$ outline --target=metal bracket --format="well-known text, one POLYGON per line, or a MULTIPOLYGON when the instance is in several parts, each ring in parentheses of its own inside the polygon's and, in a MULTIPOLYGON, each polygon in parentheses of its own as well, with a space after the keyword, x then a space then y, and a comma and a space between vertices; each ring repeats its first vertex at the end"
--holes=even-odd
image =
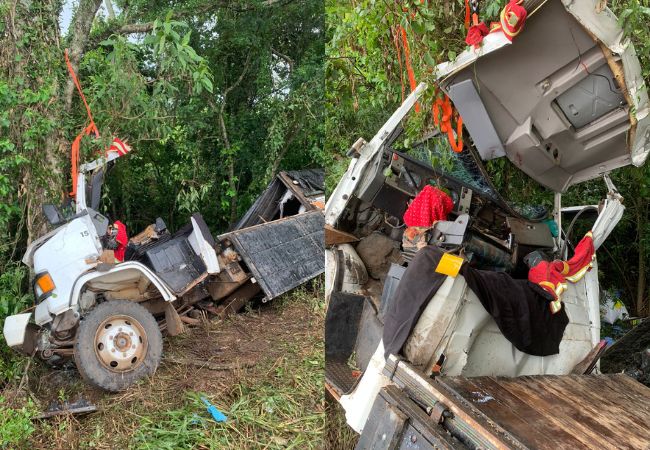
POLYGON ((615 185, 613 183, 608 173, 603 174, 603 178, 607 187, 608 191, 608 195, 618 199, 621 201, 622 197, 619 192, 615 185))
POLYGON ((435 224, 430 242, 440 246, 448 247, 453 246, 458 246, 462 244, 470 220, 468 214, 463 214, 458 216, 455 221, 440 221, 435 224))
POLYGON ((438 423, 442 423, 447 416, 445 413, 449 411, 448 406, 438 400, 431 408, 429 415, 431 417, 438 423))
POLYGON ((463 186, 461 190, 459 202, 458 207, 458 212, 462 214, 465 213, 469 213, 473 191, 468 188, 463 186))

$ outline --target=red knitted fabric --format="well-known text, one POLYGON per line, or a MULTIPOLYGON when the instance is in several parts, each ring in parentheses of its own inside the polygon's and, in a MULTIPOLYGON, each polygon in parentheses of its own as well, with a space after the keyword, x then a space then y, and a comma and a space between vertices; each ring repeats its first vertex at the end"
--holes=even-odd
POLYGON ((453 201, 447 194, 440 190, 427 184, 422 190, 414 199, 409 206, 403 217, 405 224, 409 227, 430 227, 434 222, 447 219, 447 215, 453 210, 453 201))
POLYGON ((575 249, 574 257, 567 261, 568 271, 565 267, 565 272, 563 273, 569 281, 573 281, 572 278, 577 276, 577 280, 581 279, 581 273, 588 265, 590 269, 595 251, 593 243, 592 233, 588 232, 578 244, 575 249))
POLYGON ((508 40, 512 41, 523 29, 527 16, 527 12, 521 4, 524 0, 510 0, 510 2, 505 6, 500 15, 500 22, 494 26, 492 28, 491 32, 502 31, 508 40))

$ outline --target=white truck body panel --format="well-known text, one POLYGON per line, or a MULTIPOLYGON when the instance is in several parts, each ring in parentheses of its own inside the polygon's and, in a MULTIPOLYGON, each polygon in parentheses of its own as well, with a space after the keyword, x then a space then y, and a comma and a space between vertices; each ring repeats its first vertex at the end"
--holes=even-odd
POLYGON ((85 272, 93 268, 102 249, 100 241, 90 217, 87 215, 77 218, 59 228, 56 234, 44 243, 33 254, 34 272, 37 275, 43 272, 48 272, 54 281, 55 289, 45 302, 50 314, 55 315, 62 313, 69 308, 73 287, 77 279, 85 272))
POLYGON ((9 347, 21 347, 24 342, 27 326, 31 317, 32 313, 22 313, 24 314, 13 315, 5 318, 3 332, 6 342, 9 347))

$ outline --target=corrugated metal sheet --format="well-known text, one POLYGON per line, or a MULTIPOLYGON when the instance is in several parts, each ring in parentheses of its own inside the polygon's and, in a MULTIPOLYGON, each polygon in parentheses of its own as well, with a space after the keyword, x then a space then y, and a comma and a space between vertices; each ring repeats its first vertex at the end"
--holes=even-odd
POLYGON ((218 237, 221 241, 229 240, 246 263, 269 300, 290 290, 324 272, 324 216, 322 211, 315 210, 309 212, 231 232, 218 237))

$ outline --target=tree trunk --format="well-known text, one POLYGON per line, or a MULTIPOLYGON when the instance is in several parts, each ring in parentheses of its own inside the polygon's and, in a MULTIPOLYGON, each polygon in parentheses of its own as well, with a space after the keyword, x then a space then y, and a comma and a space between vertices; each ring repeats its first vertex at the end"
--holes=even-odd
POLYGON ((114 20, 116 18, 112 3, 112 1, 110 0, 105 0, 104 3, 107 10, 108 17, 110 20, 114 20))
MULTIPOLYGON (((69 30, 70 40, 69 56, 71 64, 76 73, 78 70, 79 64, 87 43, 94 18, 103 0, 80 0, 80 1, 69 30)), ((64 96, 65 100, 65 108, 66 112, 70 112, 75 86, 71 78, 67 78, 64 96)))
POLYGON ((222 140, 226 151, 228 168, 228 181, 229 191, 232 192, 230 207, 230 215, 229 222, 232 227, 237 219, 237 202, 238 198, 237 191, 237 182, 235 174, 235 155, 232 154, 232 147, 229 138, 224 116, 227 103, 228 94, 241 83, 248 69, 250 61, 250 53, 248 53, 243 69, 237 80, 223 91, 221 100, 221 104, 218 115, 219 124, 222 136, 222 140))
POLYGON ((59 38, 58 18, 60 14, 59 2, 55 0, 37 2, 15 1, 9 3, 4 21, 7 25, 7 31, 0 36, 0 79, 6 82, 15 96, 15 106, 11 113, 8 137, 16 149, 16 153, 27 160, 16 167, 11 176, 14 181, 16 195, 12 200, 24 213, 16 229, 16 241, 30 242, 45 231, 45 221, 41 212, 42 204, 53 199, 60 202, 63 183, 63 149, 65 143, 61 128, 61 109, 58 94, 60 90, 59 78, 62 67, 62 55, 59 38), (40 94, 44 98, 38 101, 26 100, 40 94))
POLYGON ((645 253, 642 248, 642 246, 639 246, 639 254, 638 265, 639 275, 637 285, 637 295, 635 307, 637 316, 644 316, 645 312, 646 278, 646 272, 645 253))

